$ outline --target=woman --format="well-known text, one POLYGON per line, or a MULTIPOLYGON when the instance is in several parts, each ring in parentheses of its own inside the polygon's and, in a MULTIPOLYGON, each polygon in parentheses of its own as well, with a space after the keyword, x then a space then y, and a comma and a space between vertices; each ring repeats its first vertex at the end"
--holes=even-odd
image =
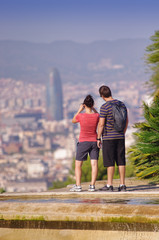
POLYGON ((75 192, 79 192, 82 190, 81 185, 81 179, 82 169, 81 169, 83 162, 87 160, 88 153, 89 153, 91 160, 92 174, 91 185, 89 185, 89 187, 88 191, 95 191, 95 182, 97 177, 98 169, 98 165, 99 149, 97 146, 97 135, 96 131, 99 119, 99 115, 97 111, 95 110, 94 105, 94 101, 91 95, 88 95, 84 100, 79 109, 75 115, 72 120, 72 123, 75 123, 79 122, 80 124, 80 132, 79 141, 77 144, 77 150, 75 163, 75 167, 76 185, 75 185, 69 190, 75 192), (84 109, 86 113, 81 113, 84 109))

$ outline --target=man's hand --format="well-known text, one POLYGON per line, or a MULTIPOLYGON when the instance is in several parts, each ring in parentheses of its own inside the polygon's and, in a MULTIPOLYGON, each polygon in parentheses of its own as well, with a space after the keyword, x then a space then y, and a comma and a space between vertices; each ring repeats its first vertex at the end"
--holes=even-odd
POLYGON ((97 143, 98 148, 102 148, 101 147, 102 142, 101 144, 101 138, 103 131, 105 123, 105 118, 101 118, 99 119, 98 128, 97 143))
POLYGON ((101 140, 97 140, 97 144, 98 148, 101 148, 101 140))

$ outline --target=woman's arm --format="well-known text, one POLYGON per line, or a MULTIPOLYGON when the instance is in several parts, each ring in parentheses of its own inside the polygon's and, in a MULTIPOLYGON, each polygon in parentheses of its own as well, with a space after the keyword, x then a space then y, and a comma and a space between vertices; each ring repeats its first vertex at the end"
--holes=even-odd
POLYGON ((85 105, 81 104, 77 112, 74 116, 72 120, 72 123, 77 123, 76 116, 84 110, 84 106, 85 105))
POLYGON ((98 112, 93 106, 92 111, 93 109, 94 113, 98 113, 98 112))

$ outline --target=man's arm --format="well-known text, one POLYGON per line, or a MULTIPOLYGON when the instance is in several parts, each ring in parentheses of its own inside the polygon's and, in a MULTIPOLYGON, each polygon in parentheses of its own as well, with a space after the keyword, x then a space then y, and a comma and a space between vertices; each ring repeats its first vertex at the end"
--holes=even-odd
POLYGON ((105 122, 105 118, 101 118, 99 119, 98 128, 97 140, 98 138, 97 143, 98 148, 100 148, 101 140, 102 133, 104 128, 105 122))
POLYGON ((125 134, 128 126, 128 114, 127 116, 126 125, 124 130, 124 134, 125 134))

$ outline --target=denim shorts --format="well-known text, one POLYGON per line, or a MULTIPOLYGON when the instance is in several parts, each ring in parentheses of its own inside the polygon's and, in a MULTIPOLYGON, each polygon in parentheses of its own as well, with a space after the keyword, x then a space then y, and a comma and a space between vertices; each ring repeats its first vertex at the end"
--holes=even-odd
POLYGON ((98 160, 99 156, 99 148, 97 146, 97 142, 92 142, 87 141, 83 142, 78 142, 77 145, 76 160, 82 161, 86 161, 88 156, 89 153, 89 155, 92 160, 95 159, 93 160, 98 160))

